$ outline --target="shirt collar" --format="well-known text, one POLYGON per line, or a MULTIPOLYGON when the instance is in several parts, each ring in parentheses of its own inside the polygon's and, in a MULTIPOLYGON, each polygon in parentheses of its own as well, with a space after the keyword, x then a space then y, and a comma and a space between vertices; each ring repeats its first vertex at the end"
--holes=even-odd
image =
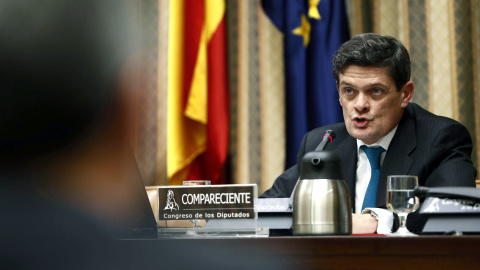
POLYGON ((368 145, 366 144, 362 141, 358 139, 357 140, 357 152, 358 154, 358 150, 362 145, 366 145, 369 147, 376 147, 380 146, 382 147, 387 151, 390 144, 393 138, 398 127, 398 124, 396 127, 385 136, 378 141, 372 144, 368 145))

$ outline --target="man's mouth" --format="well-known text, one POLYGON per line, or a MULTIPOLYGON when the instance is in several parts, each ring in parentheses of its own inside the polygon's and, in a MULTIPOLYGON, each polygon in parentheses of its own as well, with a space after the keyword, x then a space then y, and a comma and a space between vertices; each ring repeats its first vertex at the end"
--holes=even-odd
POLYGON ((363 128, 367 126, 367 125, 370 120, 368 118, 362 117, 354 117, 353 120, 355 127, 359 128, 363 128))

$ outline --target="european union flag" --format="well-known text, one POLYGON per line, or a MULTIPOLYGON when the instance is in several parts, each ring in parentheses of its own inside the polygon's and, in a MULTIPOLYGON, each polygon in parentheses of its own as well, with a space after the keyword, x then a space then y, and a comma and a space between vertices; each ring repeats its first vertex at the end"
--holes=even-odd
POLYGON ((342 113, 335 81, 332 74, 332 60, 336 51, 343 43, 349 39, 349 33, 344 0, 262 0, 262 5, 267 15, 278 29, 285 34, 284 44, 286 83, 286 136, 287 140, 286 163, 287 168, 296 163, 296 156, 302 139, 306 132, 320 126, 343 121, 342 113))

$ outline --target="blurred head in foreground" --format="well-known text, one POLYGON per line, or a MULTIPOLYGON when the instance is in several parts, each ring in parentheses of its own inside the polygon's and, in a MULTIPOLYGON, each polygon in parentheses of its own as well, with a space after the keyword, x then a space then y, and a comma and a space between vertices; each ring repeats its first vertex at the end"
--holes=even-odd
POLYGON ((112 120, 118 95, 120 72, 128 57, 133 52, 132 33, 126 6, 122 1, 31 1, 26 0, 12 1, 0 1, 0 70, 1 74, 0 85, 0 130, 0 165, 2 169, 31 166, 44 162, 48 158, 71 150, 74 146, 84 143, 112 120))
POLYGON ((47 1, 25 0, 0 0, 0 183, 4 186, 20 186, 37 194, 70 204, 97 217, 109 219, 129 219, 124 215, 131 206, 128 183, 132 160, 132 154, 130 146, 132 95, 129 83, 132 75, 129 68, 135 48, 134 1, 102 0, 69 0, 47 1))

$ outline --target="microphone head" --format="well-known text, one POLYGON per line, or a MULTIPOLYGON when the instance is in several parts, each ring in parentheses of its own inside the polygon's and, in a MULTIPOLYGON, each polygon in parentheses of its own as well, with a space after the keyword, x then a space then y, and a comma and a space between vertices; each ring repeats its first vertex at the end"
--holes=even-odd
POLYGON ((427 193, 429 192, 429 188, 427 187, 420 186, 416 186, 414 189, 414 193, 416 197, 422 198, 426 197, 427 193))
POLYGON ((323 151, 328 143, 332 141, 335 137, 335 133, 331 130, 327 130, 323 137, 323 138, 321 142, 317 148, 316 147, 315 151, 323 151))
POLYGON ((328 136, 332 139, 331 140, 335 139, 336 135, 332 130, 327 130, 324 136, 328 136))

